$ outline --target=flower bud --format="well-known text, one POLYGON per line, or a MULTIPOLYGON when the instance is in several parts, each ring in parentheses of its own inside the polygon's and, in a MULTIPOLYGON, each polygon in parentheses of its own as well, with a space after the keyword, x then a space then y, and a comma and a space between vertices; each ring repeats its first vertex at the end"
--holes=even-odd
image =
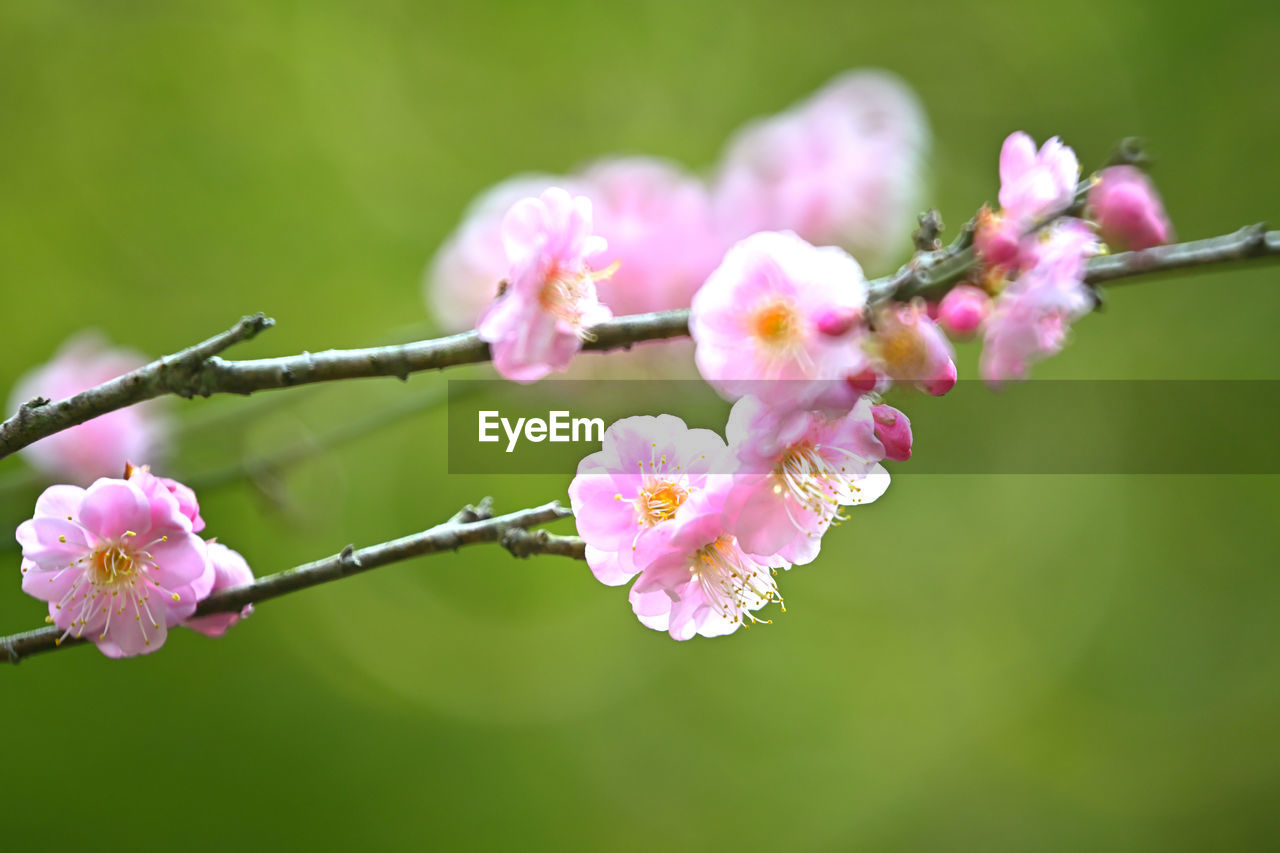
POLYGON ((937 320, 946 331, 956 336, 968 336, 977 331, 990 312, 991 300, 984 290, 971 285, 958 285, 948 292, 939 304, 937 320))
POLYGON ((911 457, 912 434, 909 420, 906 415, 892 406, 875 404, 872 408, 875 435, 884 447, 886 460, 905 461, 911 457))
POLYGON ((1097 222, 1101 235, 1107 244, 1116 250, 1140 250, 1170 242, 1173 237, 1173 230, 1164 210, 1159 194, 1146 174, 1136 167, 1122 165, 1104 169, 1100 174, 1098 182, 1089 190, 1088 203, 1093 219, 1097 222))

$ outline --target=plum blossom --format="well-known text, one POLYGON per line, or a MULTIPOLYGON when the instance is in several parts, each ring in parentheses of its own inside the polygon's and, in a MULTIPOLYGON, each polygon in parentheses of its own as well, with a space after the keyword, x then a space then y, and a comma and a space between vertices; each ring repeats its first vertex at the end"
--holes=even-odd
MULTIPOLYGON (((254 575, 243 556, 219 542, 209 540, 206 544, 214 579, 209 594, 253 583, 254 575)), ((182 626, 196 631, 210 637, 219 637, 243 618, 247 618, 253 611, 253 604, 247 604, 239 612, 219 613, 189 618, 182 622, 182 626)))
POLYGON ((1103 169, 1088 194, 1088 208, 1104 241, 1111 247, 1118 250, 1140 250, 1171 242, 1174 236, 1172 226, 1166 214, 1160 197, 1149 177, 1137 167, 1120 165, 1103 169))
POLYGON ((910 382, 931 395, 940 396, 951 390, 957 382, 957 371, 954 361, 954 350, 943 332, 929 317, 924 303, 918 301, 910 303, 896 303, 886 306, 875 315, 875 331, 870 344, 874 354, 873 365, 877 372, 895 381, 910 382))
POLYGON ((192 533, 199 533, 206 527, 205 522, 201 516, 198 502, 194 491, 185 485, 171 478, 159 477, 151 473, 149 465, 136 466, 131 463, 125 463, 124 479, 136 482, 151 499, 158 489, 165 489, 175 498, 180 513, 189 519, 192 533))
MULTIPOLYGON (((118 475, 129 459, 146 458, 162 453, 169 441, 169 424, 158 401, 150 401, 108 413, 40 440, 20 450, 31 465, 47 475, 86 484, 101 476, 118 475)), ((10 411, 37 397, 58 400, 69 397, 142 366, 148 359, 135 351, 110 347, 106 340, 97 332, 83 332, 67 340, 50 361, 19 378, 10 396, 10 411)))
POLYGON ((151 653, 164 644, 168 628, 189 617, 214 580, 205 543, 191 531, 191 520, 180 510, 178 501, 167 488, 153 488, 149 493, 137 481, 102 478, 86 489, 58 484, 47 489, 36 502, 34 517, 17 526, 16 537, 22 549, 23 591, 49 604, 49 618, 66 636, 85 637, 111 658, 151 653))
POLYGON ((605 239, 618 268, 600 299, 615 315, 688 307, 692 295, 719 261, 729 243, 716 228, 709 191, 701 180, 670 161, 651 157, 605 157, 568 176, 533 174, 516 176, 485 191, 471 204, 457 229, 443 242, 430 263, 424 281, 424 297, 439 322, 450 331, 469 330, 498 295, 498 284, 509 273, 501 235, 504 214, 516 202, 556 186, 591 199, 594 232, 605 239))
POLYGON ((1034 141, 1029 135, 1020 131, 1010 135, 1003 143, 999 163, 1001 184, 999 199, 1003 215, 1026 225, 1069 207, 1073 201, 1080 173, 1078 161, 1074 151, 1055 136, 1046 141, 1037 152, 1034 141))
POLYGON ((886 451, 877 437, 871 402, 864 397, 846 414, 836 418, 820 412, 773 409, 750 395, 734 404, 726 428, 726 438, 738 461, 725 500, 724 528, 735 536, 743 549, 754 554, 775 554, 794 564, 806 564, 817 557, 822 536, 839 515, 839 508, 873 502, 888 488, 889 475, 878 463, 886 451))
POLYGON ((635 615, 647 627, 668 632, 673 639, 685 641, 696 635, 710 637, 731 634, 745 623, 761 621, 754 613, 773 601, 783 603, 773 576, 775 570, 789 568, 789 562, 778 556, 765 557, 746 553, 735 538, 724 530, 724 490, 716 486, 691 497, 681 513, 646 543, 647 562, 628 595, 635 615))
POLYGON ((1019 130, 1007 137, 1002 146, 999 164, 1001 186, 999 191, 1000 213, 994 213, 985 207, 980 211, 974 239, 976 252, 989 266, 999 268, 1025 267, 1029 265, 1021 255, 1027 233, 1037 222, 1065 210, 1073 203, 1080 173, 1078 161, 1073 150, 1054 137, 1045 142, 1037 152, 1034 139, 1019 130))
POLYGON ((502 224, 506 212, 521 199, 538 196, 552 186, 562 187, 572 193, 580 193, 580 188, 568 178, 541 174, 523 174, 510 178, 486 190, 471 202, 458 226, 443 242, 428 265, 424 281, 424 296, 437 321, 449 332, 473 329, 487 307, 498 298, 499 283, 508 276, 509 268, 502 237, 502 224))
POLYGON ((494 368, 505 378, 520 382, 533 382, 553 371, 564 370, 589 334, 589 327, 612 317, 610 310, 597 300, 595 281, 607 275, 590 269, 585 258, 606 249, 605 240, 593 234, 591 200, 553 187, 538 197, 519 200, 503 219, 502 238, 510 268, 505 293, 487 309, 476 328, 481 338, 491 344, 494 368))
POLYGON ((924 112, 915 95, 900 79, 884 71, 862 70, 839 75, 811 97, 779 115, 757 120, 742 128, 729 143, 712 190, 723 234, 730 242, 764 230, 792 230, 813 244, 842 246, 867 267, 882 267, 904 249, 924 182, 924 164, 929 145, 929 131, 924 112))
POLYGON ((568 492, 580 535, 586 542, 586 559, 598 580, 609 585, 620 585, 630 580, 644 566, 636 562, 637 551, 655 532, 675 519, 691 496, 706 490, 709 477, 726 470, 726 445, 719 435, 707 429, 689 429, 681 419, 667 414, 656 417, 638 416, 622 419, 611 425, 604 435, 602 450, 582 458, 568 492))
POLYGON ((833 314, 860 318, 866 308, 867 290, 862 270, 853 258, 837 247, 815 247, 789 232, 760 232, 736 244, 693 298, 689 329, 696 346, 695 360, 701 376, 721 393, 731 398, 753 393, 772 404, 803 406, 807 397, 828 383, 862 371, 868 363, 857 342, 865 329, 861 323, 833 329, 827 321, 833 314))
POLYGON ((693 295, 720 260, 728 246, 715 231, 709 193, 701 181, 669 161, 647 157, 625 157, 599 160, 575 176, 582 186, 580 192, 592 200, 595 231, 609 243, 609 261, 619 264, 600 299, 616 314, 630 314, 689 307, 693 295))
POLYGON ((980 362, 980 373, 986 382, 994 386, 1011 379, 1025 379, 1031 363, 1061 351, 1071 323, 1093 310, 1094 297, 1083 281, 1087 257, 1100 249, 1095 235, 1080 220, 1066 219, 1053 226, 1038 243, 1031 268, 1007 285, 997 298, 985 329, 983 350, 980 362))

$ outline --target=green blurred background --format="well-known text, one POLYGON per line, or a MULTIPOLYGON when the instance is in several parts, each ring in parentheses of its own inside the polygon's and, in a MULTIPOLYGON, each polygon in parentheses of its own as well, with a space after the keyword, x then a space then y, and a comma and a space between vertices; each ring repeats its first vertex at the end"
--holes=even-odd
MULTIPOLYGON (((908 463, 887 495, 829 536, 820 561, 784 577, 789 612, 770 627, 680 645, 636 622, 621 590, 600 586, 581 563, 479 549, 408 563, 269 603, 220 642, 177 631, 158 655, 116 663, 84 648, 32 659, 0 677, 5 782, 0 847, 116 850, 477 848, 698 849, 1241 849, 1273 843, 1280 776, 1277 485, 1274 477, 910 476, 908 463)), ((173 351, 260 309, 279 327, 235 351, 238 358, 378 343, 428 327, 418 287, 425 262, 475 192, 519 170, 563 171, 604 152, 648 152, 706 168, 743 120, 784 108, 847 67, 882 66, 900 73, 921 95, 934 129, 931 197, 953 226, 995 195, 998 145, 1012 129, 1064 137, 1092 165, 1123 135, 1145 135, 1159 159, 1155 175, 1182 238, 1208 236, 1277 214, 1280 6, 1081 0, 1072 4, 757 2, 482 3, 46 2, 0 9, 0 254, 3 282, 1 390, 85 325, 152 354, 173 351)), ((315 457, 257 488, 240 481, 201 493, 209 531, 243 552, 260 573, 424 528, 490 492, 502 511, 564 495, 570 476, 447 477, 443 412, 435 409, 315 457)), ((1105 312, 1079 323, 1070 350, 1036 370, 1042 378, 1280 379, 1274 350, 1280 279, 1274 267, 1183 277, 1113 290, 1105 312)), ((174 403, 189 426, 172 472, 195 476, 259 452, 321 440, 328 430, 441 388, 441 375, 251 397, 174 403)), ((0 592, 0 629, 40 625, 44 606, 19 593, 16 553, 6 550, 13 585, 0 592)), ((922 450, 932 435, 989 428, 934 404, 914 425, 922 450)), ((35 487, 0 497, 1 527, 29 517, 35 487)), ((1232 419, 1207 388, 1185 417, 1232 419)), ((22 479, 22 461, 7 459, 0 477, 22 479)), ((1195 445, 1186 454, 1232 454, 1232 447, 1195 445)), ((977 353, 962 350, 962 375, 972 376, 977 353)))

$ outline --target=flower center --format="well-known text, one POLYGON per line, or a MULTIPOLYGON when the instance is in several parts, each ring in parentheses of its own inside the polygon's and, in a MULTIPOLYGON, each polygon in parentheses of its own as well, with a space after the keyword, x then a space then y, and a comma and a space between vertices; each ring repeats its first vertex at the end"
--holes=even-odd
POLYGON ((646 488, 642 488, 634 501, 639 524, 648 527, 654 526, 673 517, 678 509, 688 497, 689 491, 675 482, 663 481, 646 488))
POLYGON ((785 348, 797 341, 800 335, 801 327, 800 318, 793 305, 785 299, 775 298, 765 302, 756 309, 749 318, 749 326, 751 334, 762 343, 773 348, 785 348))
POLYGON ((725 535, 696 551, 690 566, 691 577, 698 582, 709 604, 718 609, 723 617, 735 624, 745 617, 751 622, 761 621, 752 612, 774 601, 783 602, 769 567, 743 552, 732 536, 725 535))
POLYGON ((895 323, 890 327, 878 332, 882 358, 888 368, 890 374, 900 377, 921 378, 928 361, 927 350, 922 336, 909 325, 895 323))
MULTIPOLYGON (((785 496, 813 514, 826 517, 835 515, 839 505, 850 505, 857 502, 856 494, 859 490, 855 483, 856 476, 862 473, 863 465, 854 465, 854 456, 846 451, 835 451, 850 458, 835 464, 819 451, 827 449, 810 441, 802 441, 790 447, 774 468, 774 492, 785 496)), ((793 518, 798 527, 805 527, 793 518)))
POLYGON ((586 327, 583 319, 586 313, 598 305, 598 298, 594 282, 610 277, 618 267, 616 263, 605 270, 593 271, 586 267, 576 270, 569 270, 554 266, 548 274, 539 292, 538 300, 541 307, 553 316, 569 324, 582 340, 592 340, 593 336, 586 327))
POLYGON ((131 583, 136 573, 136 569, 133 554, 118 544, 98 548, 91 555, 89 560, 93 584, 101 586, 113 586, 124 583, 131 583))

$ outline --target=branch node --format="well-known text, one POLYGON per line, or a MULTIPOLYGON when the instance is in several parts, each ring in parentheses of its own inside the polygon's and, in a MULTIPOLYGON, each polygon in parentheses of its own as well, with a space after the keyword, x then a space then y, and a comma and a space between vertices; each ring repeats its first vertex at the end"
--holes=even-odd
POLYGON ((918 251, 934 251, 941 248, 939 237, 945 227, 940 214, 934 207, 918 215, 918 228, 913 234, 913 242, 918 251))
POLYGON ((341 551, 338 556, 339 561, 346 566, 353 568, 359 568, 363 565, 355 552, 355 548, 353 544, 347 544, 341 551))
POLYGON ((14 665, 18 665, 21 661, 22 657, 13 643, 13 637, 4 637, 4 647, 7 657, 8 662, 14 665))

